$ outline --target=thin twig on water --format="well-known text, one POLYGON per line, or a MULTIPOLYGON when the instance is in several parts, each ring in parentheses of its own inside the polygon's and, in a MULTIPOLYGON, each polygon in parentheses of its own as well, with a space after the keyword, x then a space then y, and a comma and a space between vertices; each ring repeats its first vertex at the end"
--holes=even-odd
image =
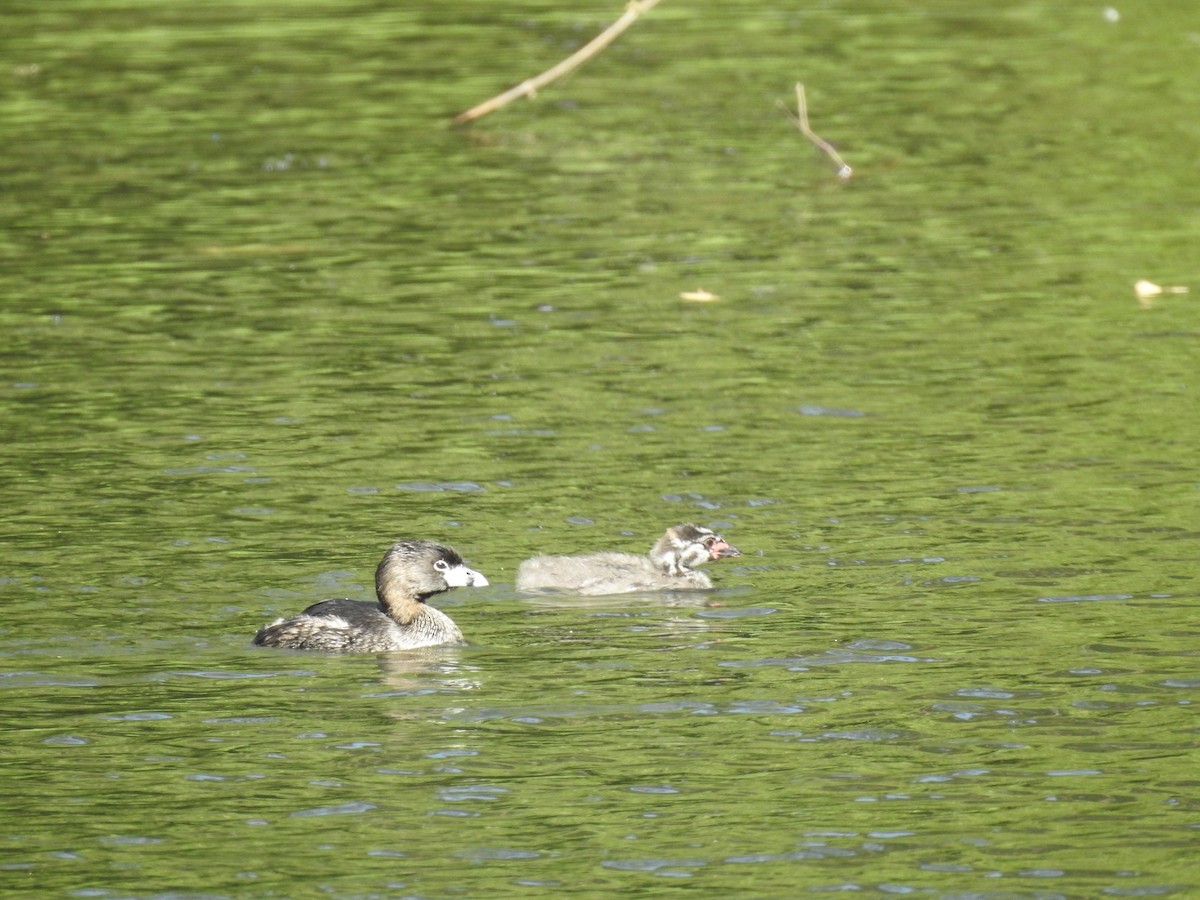
POLYGON ((801 132, 820 149, 829 156, 838 167, 837 174, 840 179, 847 180, 852 176, 852 170, 832 145, 814 132, 809 125, 806 98, 803 83, 797 82, 795 87, 797 98, 797 112, 794 116, 790 110, 781 101, 777 101, 777 105, 782 109, 801 132))
POLYGON ((588 44, 552 68, 456 116, 453 122, 460 124, 471 122, 505 105, 515 99, 524 96, 532 97, 542 88, 568 73, 600 52, 610 44, 646 11, 658 4, 661 0, 631 0, 622 16, 588 44))

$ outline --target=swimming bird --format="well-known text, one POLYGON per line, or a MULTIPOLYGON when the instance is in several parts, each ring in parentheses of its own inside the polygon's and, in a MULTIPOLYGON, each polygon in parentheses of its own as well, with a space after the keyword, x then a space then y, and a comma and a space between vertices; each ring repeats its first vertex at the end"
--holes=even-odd
POLYGON ((711 580, 696 568, 709 561, 740 556, 740 551, 710 529, 690 523, 669 527, 645 556, 611 551, 571 556, 537 556, 520 563, 515 587, 522 591, 556 590, 584 595, 618 594, 639 591, 678 590, 704 590, 713 588, 711 580))
POLYGON ((465 643, 462 633, 449 616, 427 604, 426 599, 455 587, 489 585, 488 580, 480 573, 466 566, 460 554, 449 546, 426 540, 400 540, 389 548, 376 570, 376 603, 346 599, 328 599, 314 604, 295 616, 279 619, 259 629, 252 642, 256 645, 294 649, 349 653, 372 653, 465 643))

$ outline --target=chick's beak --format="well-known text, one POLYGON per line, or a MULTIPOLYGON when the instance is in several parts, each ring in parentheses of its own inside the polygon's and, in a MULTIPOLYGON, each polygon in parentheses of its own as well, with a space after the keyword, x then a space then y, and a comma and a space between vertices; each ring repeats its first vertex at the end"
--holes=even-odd
POLYGON ((716 560, 725 558, 740 557, 741 553, 737 548, 731 545, 722 539, 717 539, 710 548, 709 553, 710 560, 716 560))

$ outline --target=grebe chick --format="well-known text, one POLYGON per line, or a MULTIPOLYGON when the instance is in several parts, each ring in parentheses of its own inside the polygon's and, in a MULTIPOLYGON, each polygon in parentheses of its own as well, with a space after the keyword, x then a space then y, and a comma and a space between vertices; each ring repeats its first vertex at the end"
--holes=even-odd
POLYGON ((295 616, 279 619, 261 628, 252 640, 255 645, 293 649, 351 653, 375 653, 465 642, 460 630, 448 616, 424 602, 431 596, 459 586, 485 586, 490 583, 482 574, 467 567, 458 553, 451 547, 427 540, 401 540, 389 549, 378 566, 375 579, 378 603, 345 599, 329 599, 314 604, 295 616))
POLYGON ((740 551, 710 529, 690 523, 670 527, 645 556, 609 551, 577 556, 538 556, 521 562, 515 586, 522 591, 558 590, 585 595, 602 595, 644 591, 673 590, 707 590, 713 587, 711 580, 696 568, 709 561, 740 556, 740 551))

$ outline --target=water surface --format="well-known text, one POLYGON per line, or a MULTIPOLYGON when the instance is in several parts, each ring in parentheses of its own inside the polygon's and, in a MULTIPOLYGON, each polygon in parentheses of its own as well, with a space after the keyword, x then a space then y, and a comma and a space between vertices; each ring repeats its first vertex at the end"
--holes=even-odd
POLYGON ((60 897, 645 895, 653 892, 766 897, 831 892, 993 897, 1192 896, 1200 814, 1190 762, 1196 750, 1197 328, 1194 294, 1168 294, 1142 309, 1132 283, 1196 286, 1199 17, 1163 1, 1130 8, 1032 3, 661 4, 616 45, 566 82, 461 130, 451 116, 559 60, 618 13, 557 4, 163 3, 25 4, 0 35, 0 116, 6 124, 0 314, 3 332, 0 682, 8 734, 0 809, 5 885, 60 897), (327 596, 366 597, 382 549, 399 535, 451 540, 493 585, 440 599, 472 645, 408 656, 342 658, 254 651, 248 640, 259 624, 327 596), (571 600, 524 597, 511 588, 517 563, 532 552, 647 548, 666 525, 691 519, 720 528, 746 555, 714 566, 715 593, 571 600), (814 124, 855 167, 846 184, 775 108, 804 80, 814 124), (709 304, 679 298, 700 287, 721 297, 709 304))

